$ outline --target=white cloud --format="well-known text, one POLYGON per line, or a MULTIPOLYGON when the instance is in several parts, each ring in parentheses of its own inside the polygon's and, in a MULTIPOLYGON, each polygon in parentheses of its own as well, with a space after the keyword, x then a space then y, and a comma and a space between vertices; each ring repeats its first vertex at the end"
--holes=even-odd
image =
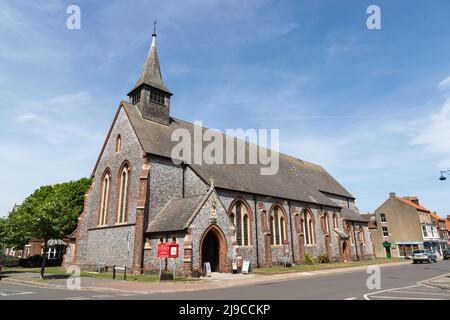
POLYGON ((46 100, 25 101, 15 108, 15 116, 14 120, 23 134, 29 134, 42 139, 52 144, 59 143, 66 143, 74 139, 79 138, 101 141, 101 136, 97 133, 93 133, 91 128, 88 125, 89 106, 92 101, 88 92, 77 92, 79 93, 68 94, 52 97, 46 100))
POLYGON ((415 124, 415 137, 411 139, 411 144, 424 146, 426 150, 434 153, 442 157, 439 166, 450 166, 450 98, 448 98, 437 113, 431 115, 427 118, 415 124))
POLYGON ((23 123, 35 120, 39 117, 36 114, 32 113, 18 113, 15 119, 16 122, 19 123, 23 123))
POLYGON ((438 87, 443 89, 444 88, 450 88, 450 75, 449 77, 441 81, 438 85, 438 87))

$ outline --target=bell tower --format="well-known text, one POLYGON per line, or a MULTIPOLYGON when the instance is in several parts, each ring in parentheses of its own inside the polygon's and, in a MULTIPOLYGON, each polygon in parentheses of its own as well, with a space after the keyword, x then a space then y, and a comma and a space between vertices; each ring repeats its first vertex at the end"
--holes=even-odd
POLYGON ((173 95, 163 82, 160 69, 156 46, 156 20, 154 26, 154 31, 152 35, 152 42, 140 76, 133 89, 128 94, 130 102, 138 107, 143 118, 165 125, 169 125, 170 113, 170 97, 173 95))

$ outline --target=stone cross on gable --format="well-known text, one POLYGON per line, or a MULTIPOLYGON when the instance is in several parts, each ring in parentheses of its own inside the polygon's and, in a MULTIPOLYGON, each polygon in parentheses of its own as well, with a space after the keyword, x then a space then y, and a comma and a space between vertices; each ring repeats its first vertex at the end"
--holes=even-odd
POLYGON ((210 182, 210 188, 213 189, 214 188, 214 184, 215 182, 214 178, 211 177, 209 180, 210 182))

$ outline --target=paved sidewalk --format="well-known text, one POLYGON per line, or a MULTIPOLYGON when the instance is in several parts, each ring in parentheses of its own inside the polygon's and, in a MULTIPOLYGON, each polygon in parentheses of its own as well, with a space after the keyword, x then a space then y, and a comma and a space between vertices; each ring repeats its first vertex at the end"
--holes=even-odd
MULTIPOLYGON (((215 273, 210 277, 203 277, 198 280, 193 281, 173 282, 169 281, 157 282, 129 281, 87 277, 81 277, 81 290, 145 294, 205 290, 241 286, 263 283, 269 283, 307 277, 316 277, 326 275, 350 272, 361 270, 365 270, 370 265, 365 265, 304 272, 295 272, 275 274, 251 274, 247 275, 239 274, 223 274, 215 273)), ((61 275, 48 275, 48 279, 40 280, 38 274, 34 273, 17 272, 15 273, 6 273, 2 274, 2 282, 11 282, 29 284, 37 286, 41 286, 65 289, 67 288, 67 276, 61 275)), ((404 262, 386 263, 377 265, 382 268, 385 267, 399 266, 412 263, 409 261, 404 262)))
POLYGON ((448 274, 431 279, 427 280, 425 284, 442 289, 449 290, 450 290, 450 273, 448 273, 448 274))

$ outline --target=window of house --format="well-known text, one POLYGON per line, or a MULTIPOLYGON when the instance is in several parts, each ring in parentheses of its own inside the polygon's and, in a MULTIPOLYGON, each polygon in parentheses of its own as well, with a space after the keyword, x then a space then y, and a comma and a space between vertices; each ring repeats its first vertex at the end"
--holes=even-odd
POLYGON ((120 183, 119 190, 118 206, 117 223, 125 223, 127 220, 127 210, 128 200, 129 178, 129 167, 127 163, 122 166, 122 167, 119 178, 120 183))
POLYGON ((302 223, 302 228, 304 232, 304 242, 306 245, 310 245, 315 244, 315 243, 314 220, 310 212, 306 210, 304 210, 302 216, 303 214, 302 223))
POLYGON ((383 237, 388 237, 389 236, 388 229, 387 227, 382 227, 383 237))
POLYGON ((248 208, 242 200, 238 200, 233 206, 230 213, 230 217, 234 223, 236 228, 236 240, 238 245, 250 245, 250 224, 248 208))
POLYGON ((55 246, 53 247, 49 247, 47 250, 47 259, 51 260, 55 259, 59 259, 62 257, 64 248, 60 246, 55 246))
POLYGON ((428 237, 428 233, 426 225, 422 224, 422 229, 423 235, 424 237, 428 237))
POLYGON ((286 222, 284 214, 280 206, 278 205, 277 205, 273 207, 270 218, 270 223, 271 235, 272 245, 282 245, 285 239, 286 240, 287 239, 286 234, 286 222))
POLYGON ((107 224, 107 219, 109 204, 109 200, 110 184, 111 176, 109 170, 108 168, 103 175, 101 190, 100 207, 98 225, 103 226, 107 224))
POLYGON ((386 223, 386 217, 384 213, 381 213, 380 216, 380 220, 382 223, 386 223))

